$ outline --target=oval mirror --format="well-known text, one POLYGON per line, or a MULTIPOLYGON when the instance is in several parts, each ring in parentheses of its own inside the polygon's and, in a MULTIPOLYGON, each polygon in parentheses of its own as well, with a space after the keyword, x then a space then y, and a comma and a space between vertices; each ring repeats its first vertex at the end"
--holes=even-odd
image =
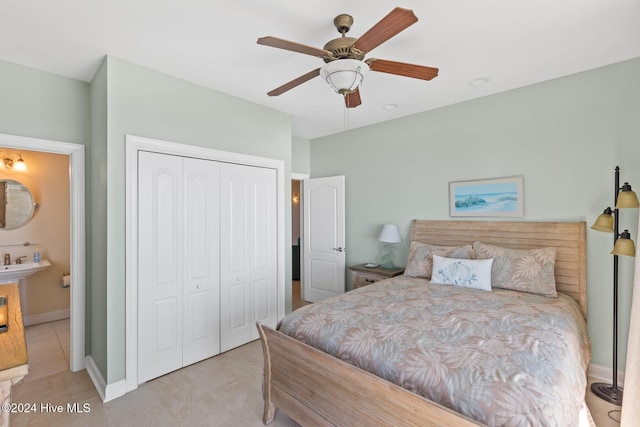
POLYGON ((36 206, 31 193, 28 188, 18 181, 7 179, 0 179, 0 230, 13 230, 27 223, 32 217, 36 206))

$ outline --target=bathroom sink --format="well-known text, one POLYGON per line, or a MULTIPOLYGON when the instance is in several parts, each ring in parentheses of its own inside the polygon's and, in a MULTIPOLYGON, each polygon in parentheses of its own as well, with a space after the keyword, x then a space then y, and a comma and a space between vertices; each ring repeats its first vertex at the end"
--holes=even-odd
POLYGON ((0 283, 10 283, 17 282, 25 277, 47 268, 51 265, 49 261, 43 260, 39 262, 27 262, 20 264, 0 265, 0 283))

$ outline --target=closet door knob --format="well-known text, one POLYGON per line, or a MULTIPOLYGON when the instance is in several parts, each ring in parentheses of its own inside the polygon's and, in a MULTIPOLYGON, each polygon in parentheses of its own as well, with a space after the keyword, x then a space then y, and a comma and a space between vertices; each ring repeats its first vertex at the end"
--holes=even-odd
POLYGON ((201 284, 197 284, 196 287, 197 289, 201 289, 202 285, 201 287, 201 284))

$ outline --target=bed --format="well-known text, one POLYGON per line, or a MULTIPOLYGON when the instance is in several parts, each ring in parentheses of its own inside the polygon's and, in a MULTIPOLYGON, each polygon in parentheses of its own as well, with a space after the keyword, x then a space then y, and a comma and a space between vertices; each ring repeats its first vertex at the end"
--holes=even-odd
MULTIPOLYGON (((258 323, 264 354, 264 424, 270 424, 279 408, 303 426, 352 425, 451 426, 492 425, 577 425, 589 421, 584 398, 590 349, 585 327, 586 311, 586 227, 584 222, 417 221, 412 224, 411 243, 461 247, 475 242, 518 250, 538 250, 555 247, 555 261, 552 273, 559 296, 551 298, 510 290, 481 291, 452 286, 430 284, 424 278, 404 277, 385 280, 308 307, 287 316, 276 331, 258 323), (500 323, 493 316, 502 310, 522 319, 516 328, 524 329, 522 336, 536 352, 526 350, 500 361, 501 345, 483 334, 486 326, 500 323), (520 414, 508 413, 510 409, 485 400, 488 395, 494 395, 516 407, 519 401, 534 399, 533 410, 520 414), (365 320, 368 327, 354 329, 363 335, 360 341, 342 340, 331 334, 346 336, 351 333, 332 329, 365 320), (366 331, 382 329, 376 322, 397 323, 383 331, 388 335, 378 348, 366 331), (461 351, 469 342, 458 341, 457 330, 466 340, 494 346, 491 352, 461 351), (430 333, 436 344, 421 335, 412 335, 417 328, 425 335, 422 319, 426 311, 432 311, 429 321, 437 325, 430 333), (393 358, 427 363, 409 366, 409 371, 393 371, 393 358), (448 385, 459 382, 481 400, 471 401, 448 385), (395 335, 407 336, 419 348, 394 347, 395 335), (538 332, 547 329, 554 342, 538 344, 538 332), (470 371, 471 379, 460 380, 453 366, 470 371), (482 369, 474 369, 466 356, 484 354, 477 362, 482 369), (526 359, 530 353, 543 360, 540 369, 526 359), (500 373, 485 365, 489 361, 505 367, 507 373, 500 373), (442 353, 437 344, 444 341, 453 347, 442 353), (447 368, 433 371, 441 359, 447 359, 447 368), (424 384, 411 383, 412 377, 428 378, 424 384), (307 329, 318 329, 322 339, 314 338, 307 329), (496 384, 494 380, 502 375, 509 377, 509 381, 496 384), (519 395, 525 389, 535 390, 532 396, 519 395), (459 329, 461 319, 472 331, 459 329), (397 305, 403 312, 397 315, 390 307, 397 305), (569 332, 555 330, 566 323, 569 332), (538 323, 540 318, 550 319, 542 326, 538 323), (481 311, 473 311, 481 305, 489 305, 481 311), (554 364, 545 366, 545 360, 553 360, 554 364), (427 300, 433 302, 431 308, 423 303, 427 300), (335 316, 323 322, 321 316, 335 316), (367 357, 358 360, 356 352, 367 357), (542 420, 550 412, 552 418, 542 420)), ((518 334, 506 331, 508 337, 518 334)))

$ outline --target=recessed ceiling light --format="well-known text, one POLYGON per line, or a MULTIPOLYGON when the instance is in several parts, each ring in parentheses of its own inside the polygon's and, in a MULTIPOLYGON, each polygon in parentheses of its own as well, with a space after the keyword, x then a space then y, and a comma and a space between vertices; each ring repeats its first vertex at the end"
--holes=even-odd
POLYGON ((386 110, 392 110, 398 108, 398 105, 396 104, 387 104, 382 107, 386 110))
POLYGON ((469 85, 474 86, 481 86, 486 84, 489 82, 489 78, 483 77, 481 78, 474 79, 470 81, 469 80, 469 85))

